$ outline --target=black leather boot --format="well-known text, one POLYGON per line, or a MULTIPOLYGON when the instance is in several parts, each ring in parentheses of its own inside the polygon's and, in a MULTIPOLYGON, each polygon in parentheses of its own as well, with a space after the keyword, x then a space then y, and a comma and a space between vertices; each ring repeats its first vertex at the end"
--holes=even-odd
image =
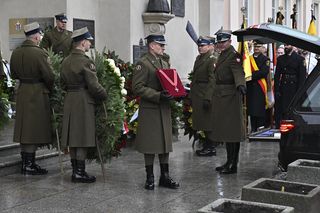
POLYGON ((74 176, 76 172, 77 168, 77 164, 75 163, 77 163, 76 159, 71 159, 72 172, 72 176, 74 176))
POLYGON ((216 169, 215 170, 220 172, 221 171, 225 168, 230 166, 231 162, 231 156, 232 158, 231 153, 231 145, 230 143, 226 143, 226 145, 227 159, 226 163, 220 166, 216 167, 216 169))
POLYGON ((96 177, 94 176, 89 175, 85 170, 85 161, 83 160, 76 160, 76 169, 75 174, 72 175, 72 182, 88 183, 92 183, 96 181, 96 177))
POLYGON ((48 171, 47 170, 42 168, 38 165, 35 162, 35 153, 31 153, 21 152, 22 162, 21 174, 28 175, 44 175, 48 173, 48 171))
POLYGON ((216 150, 214 146, 213 146, 211 141, 207 141, 209 140, 207 139, 204 144, 202 149, 200 150, 196 150, 196 154, 199 156, 215 156, 216 154, 216 150))
POLYGON ((168 164, 160 164, 161 174, 159 182, 159 186, 168 188, 172 189, 176 189, 180 187, 179 183, 175 182, 169 175, 169 168, 168 164))
POLYGON ((150 190, 154 190, 154 178, 153 169, 153 165, 147 165, 149 166, 145 166, 146 170, 147 177, 146 180, 145 185, 145 189, 150 190))
POLYGON ((239 144, 239 148, 240 147, 240 143, 234 143, 230 143, 232 144, 231 153, 231 164, 227 167, 226 167, 219 173, 224 174, 232 174, 237 173, 238 154, 239 152, 238 144, 239 144))
POLYGON ((22 152, 20 153, 21 155, 21 172, 19 173, 24 174, 25 172, 26 163, 25 152, 22 152))

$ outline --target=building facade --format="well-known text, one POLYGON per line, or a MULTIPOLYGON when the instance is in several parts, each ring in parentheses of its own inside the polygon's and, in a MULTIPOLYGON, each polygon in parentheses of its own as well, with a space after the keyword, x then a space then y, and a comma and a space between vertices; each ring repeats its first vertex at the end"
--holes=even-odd
MULTIPOLYGON (((21 34, 15 34, 14 31, 21 28, 22 23, 19 20, 25 21, 36 20, 40 18, 46 18, 54 24, 53 18, 55 14, 65 12, 69 18, 67 29, 71 31, 84 24, 88 23, 94 31, 95 41, 95 47, 99 52, 105 47, 116 52, 123 60, 133 62, 134 56, 133 46, 139 44, 139 41, 145 37, 144 26, 142 15, 147 10, 148 0, 57 0, 53 1, 47 0, 1 0, 0 15, 0 40, 3 57, 8 60, 10 58, 12 50, 21 39, 21 34)), ((256 24, 267 22, 268 18, 276 19, 276 14, 280 9, 284 16, 283 24, 291 27, 291 21, 290 16, 293 12, 293 5, 296 4, 296 12, 297 28, 305 32, 307 31, 311 17, 311 5, 314 5, 314 14, 317 19, 316 22, 317 29, 319 29, 319 8, 320 0, 179 0, 168 1, 170 5, 177 2, 183 5, 184 16, 176 16, 166 24, 166 31, 165 35, 167 40, 166 52, 171 55, 171 61, 172 67, 176 68, 184 81, 192 69, 193 63, 198 53, 196 45, 190 38, 185 29, 187 21, 191 22, 196 31, 200 35, 213 35, 222 25, 224 29, 238 30, 242 23, 242 15, 241 8, 245 7, 247 11, 246 16, 248 25, 256 24)), ((236 38, 233 38, 234 45, 237 45, 236 38)))

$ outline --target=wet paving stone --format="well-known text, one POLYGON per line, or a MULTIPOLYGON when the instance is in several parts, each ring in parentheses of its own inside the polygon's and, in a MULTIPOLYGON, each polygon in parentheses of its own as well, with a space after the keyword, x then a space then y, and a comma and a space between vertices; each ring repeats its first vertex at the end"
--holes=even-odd
POLYGON ((0 177, 0 212, 85 212, 94 212, 131 213, 140 212, 169 213, 194 212, 219 198, 240 198, 241 188, 251 182, 262 177, 270 178, 274 176, 280 176, 277 167, 278 144, 273 142, 258 142, 250 143, 246 142, 241 144, 240 161, 237 174, 227 175, 221 175, 215 171, 215 167, 224 163, 226 159, 224 146, 217 146, 217 156, 211 157, 199 157, 195 155, 192 146, 192 142, 187 141, 187 137, 179 136, 179 141, 174 143, 174 152, 170 154, 170 175, 182 186, 177 190, 158 188, 160 170, 157 157, 154 168, 156 186, 154 191, 148 191, 143 188, 146 176, 145 172, 143 155, 137 152, 130 146, 124 149, 121 156, 106 164, 106 181, 103 182, 100 165, 93 162, 87 165, 87 172, 97 176, 97 182, 92 184, 70 183, 71 169, 69 162, 64 163, 65 172, 62 176, 58 165, 52 165, 48 166, 49 174, 41 177, 27 177, 16 174, 0 177))

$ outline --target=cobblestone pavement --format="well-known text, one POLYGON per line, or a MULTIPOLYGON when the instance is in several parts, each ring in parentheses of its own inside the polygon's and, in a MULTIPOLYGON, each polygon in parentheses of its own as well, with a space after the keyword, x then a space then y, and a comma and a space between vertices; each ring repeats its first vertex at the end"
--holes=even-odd
MULTIPOLYGON (((194 154, 191 144, 185 136, 179 136, 178 141, 174 143, 174 151, 170 156, 170 173, 173 178, 180 182, 181 188, 176 190, 155 187, 155 191, 148 191, 143 188, 145 180, 145 172, 143 155, 133 150, 132 146, 124 149, 122 155, 106 165, 106 180, 104 184, 101 172, 100 165, 95 163, 87 164, 88 173, 97 175, 97 182, 92 184, 70 183, 71 169, 69 162, 65 163, 65 174, 61 176, 58 165, 48 166, 49 174, 45 176, 23 176, 16 174, 0 177, 0 212, 42 212, 88 212, 133 213, 138 212, 153 213, 171 213, 194 212, 219 198, 240 198, 241 187, 261 177, 271 177, 278 175, 277 160, 278 144, 273 142, 246 142, 241 144, 239 169, 237 174, 227 175, 221 175, 215 171, 215 167, 225 162, 225 150, 223 146, 217 146, 217 156, 211 157, 199 157, 194 154)), ((159 181, 159 173, 158 160, 156 160, 155 169, 155 182, 159 181)))

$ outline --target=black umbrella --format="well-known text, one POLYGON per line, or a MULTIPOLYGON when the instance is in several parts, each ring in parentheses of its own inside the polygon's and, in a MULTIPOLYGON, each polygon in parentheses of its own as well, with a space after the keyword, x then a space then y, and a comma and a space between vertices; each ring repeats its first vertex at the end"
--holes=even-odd
POLYGON ((245 29, 241 29, 237 30, 232 33, 237 37, 238 42, 252 40, 256 40, 262 43, 269 43, 280 42, 292 45, 299 48, 318 54, 320 54, 320 38, 316 36, 313 36, 298 30, 287 27, 282 25, 267 23, 262 23, 264 24, 254 25, 249 27, 245 29))

